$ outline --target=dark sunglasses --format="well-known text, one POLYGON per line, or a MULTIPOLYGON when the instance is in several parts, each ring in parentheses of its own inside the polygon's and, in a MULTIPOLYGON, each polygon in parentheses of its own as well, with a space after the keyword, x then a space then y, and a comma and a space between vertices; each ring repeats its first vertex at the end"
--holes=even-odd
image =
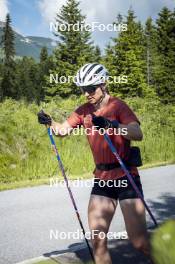
POLYGON ((90 94, 90 93, 94 93, 99 86, 100 85, 96 86, 84 86, 80 88, 83 94, 84 93, 85 95, 86 92, 90 94))

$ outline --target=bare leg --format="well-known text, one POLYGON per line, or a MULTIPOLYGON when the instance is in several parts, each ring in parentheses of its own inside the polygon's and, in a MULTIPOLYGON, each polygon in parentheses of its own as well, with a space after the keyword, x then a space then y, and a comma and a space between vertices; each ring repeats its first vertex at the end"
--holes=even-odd
POLYGON ((138 199, 131 199, 121 200, 120 203, 121 208, 124 218, 127 233, 130 240, 135 248, 142 251, 145 255, 150 255, 150 249, 148 233, 147 231, 146 224, 145 209, 143 204, 141 200, 137 198, 138 199))
POLYGON ((95 235, 92 239, 93 250, 96 264, 112 264, 111 258, 109 252, 107 248, 107 238, 106 236, 102 239, 99 232, 103 232, 103 234, 107 234, 109 229, 110 224, 114 214, 117 205, 117 201, 113 199, 102 196, 95 195, 91 195, 89 203, 88 212, 88 216, 89 226, 92 233, 94 229, 99 231, 95 231, 95 235))

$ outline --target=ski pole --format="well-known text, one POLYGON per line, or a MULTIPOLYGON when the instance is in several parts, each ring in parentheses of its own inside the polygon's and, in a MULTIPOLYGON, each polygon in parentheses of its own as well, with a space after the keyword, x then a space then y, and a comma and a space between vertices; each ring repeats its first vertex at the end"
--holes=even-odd
POLYGON ((150 209, 147 204, 138 188, 135 183, 132 176, 129 172, 119 155, 117 151, 117 150, 113 144, 111 140, 107 134, 104 134, 104 137, 108 144, 108 145, 112 152, 115 156, 117 160, 121 166, 126 175, 132 186, 136 192, 138 196, 142 201, 146 209, 154 223, 156 227, 158 226, 157 222, 150 209))
POLYGON ((90 254, 93 261, 95 263, 93 254, 88 241, 86 237, 85 230, 83 226, 82 221, 79 214, 78 209, 76 205, 75 200, 73 196, 72 192, 69 186, 68 179, 66 175, 64 167, 59 154, 53 137, 52 134, 52 128, 48 127, 47 126, 47 130, 51 143, 52 146, 56 155, 60 169, 62 173, 65 183, 66 181, 66 186, 68 190, 73 206, 78 220, 83 234, 90 254))

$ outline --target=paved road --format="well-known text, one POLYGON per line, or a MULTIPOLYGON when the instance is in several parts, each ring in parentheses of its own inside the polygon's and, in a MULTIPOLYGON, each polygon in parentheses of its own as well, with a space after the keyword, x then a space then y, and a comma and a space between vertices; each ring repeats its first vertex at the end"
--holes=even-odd
MULTIPOLYGON (((57 239, 58 232, 73 232, 80 229, 68 195, 66 188, 59 186, 51 187, 46 185, 41 187, 24 188, 13 190, 0 192, 0 264, 13 264, 23 260, 36 257, 50 252, 59 251, 63 251, 69 248, 74 247, 83 240, 65 239, 57 239), (49 239, 52 230, 56 238, 49 239)), ((146 199, 151 207, 154 209, 154 213, 159 222, 170 217, 175 216, 175 165, 162 167, 149 169, 140 171, 141 176, 146 199)), ((87 208, 88 200, 91 188, 83 187, 78 188, 74 186, 72 189, 84 224, 87 230, 87 208)), ((119 207, 112 223, 110 231, 117 232, 124 230, 124 224, 119 207)), ((81 185, 85 185, 84 181, 81 185)))

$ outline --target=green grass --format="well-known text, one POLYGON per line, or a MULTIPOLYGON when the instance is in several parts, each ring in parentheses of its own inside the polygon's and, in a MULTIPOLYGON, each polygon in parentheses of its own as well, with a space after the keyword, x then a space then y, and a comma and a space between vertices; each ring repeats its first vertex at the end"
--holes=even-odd
POLYGON ((156 264, 174 264, 175 262, 175 220, 169 220, 159 227, 153 234, 151 242, 152 248, 152 254, 156 264))
MULTIPOLYGON (((2 191, 12 189, 22 188, 27 187, 31 187, 43 185, 49 185, 50 183, 50 178, 43 178, 45 179, 40 178, 42 179, 38 179, 28 180, 18 181, 7 183, 1 183, 0 186, 0 191, 2 191)), ((160 166, 164 166, 174 164, 174 162, 156 162, 154 163, 149 163, 139 168, 139 170, 151 168, 160 166)), ((92 177, 92 173, 84 173, 86 174, 76 175, 68 175, 68 178, 72 180, 81 179, 91 179, 92 177)), ((58 181, 64 179, 60 177, 59 180, 56 176, 56 179, 58 179, 58 181)))
POLYGON ((57 263, 58 264, 62 264, 60 262, 52 260, 44 260, 46 261, 41 261, 34 263, 37 264, 53 264, 57 263))
MULTIPOLYGON (((1 166, 0 173, 0 191, 7 188, 14 188, 24 186, 31 186, 38 184, 47 183, 49 178, 54 176, 63 179, 58 169, 57 161, 51 148, 48 136, 45 127, 38 124, 36 116, 37 112, 42 108, 53 116, 57 120, 61 122, 68 116, 70 112, 83 102, 82 98, 77 99, 67 99, 63 100, 59 99, 55 102, 48 103, 44 103, 39 107, 34 104, 27 104, 24 102, 17 102, 12 100, 8 100, 0 104, 0 162, 1 166)), ((144 167, 173 163, 175 162, 175 107, 169 105, 165 106, 154 100, 153 101, 140 99, 131 99, 127 101, 137 114, 141 122, 144 135, 144 141, 133 144, 140 146, 142 152, 144 167)), ((62 138, 56 138, 56 143, 67 173, 72 180, 78 177, 84 178, 92 176, 94 165, 89 145, 85 136, 72 136, 62 138)))

